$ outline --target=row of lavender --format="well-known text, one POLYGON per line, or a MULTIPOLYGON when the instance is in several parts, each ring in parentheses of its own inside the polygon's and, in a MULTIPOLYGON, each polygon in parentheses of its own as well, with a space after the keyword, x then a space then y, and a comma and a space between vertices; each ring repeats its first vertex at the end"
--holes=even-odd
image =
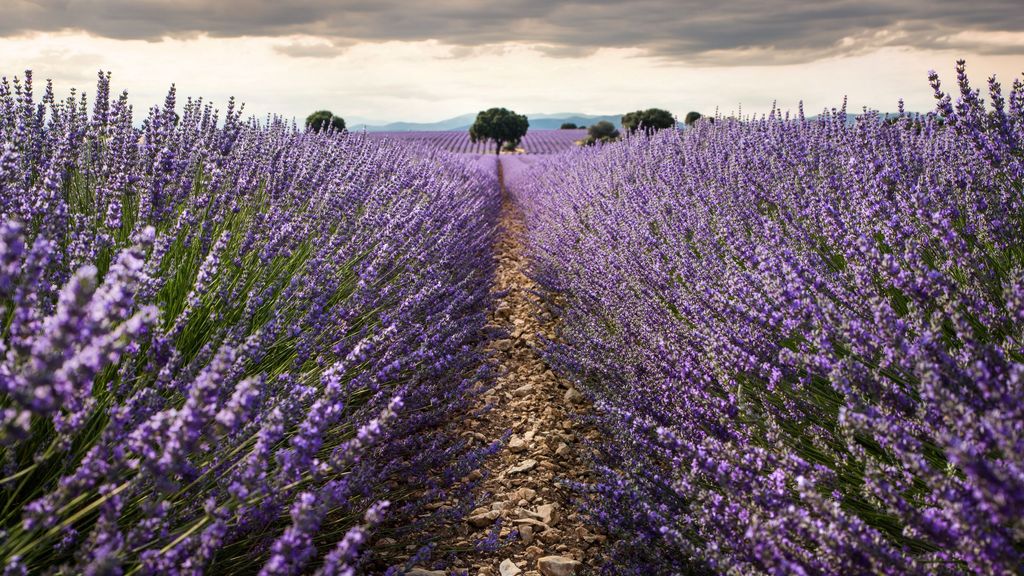
POLYGON ((617 571, 637 574, 720 573, 825 574, 1011 574, 1024 572, 1024 85, 1016 80, 1008 97, 990 80, 988 107, 969 86, 961 62, 958 97, 944 95, 935 76, 937 113, 888 121, 869 115, 847 126, 843 109, 815 121, 772 114, 760 120, 707 122, 684 134, 671 131, 592 149, 508 177, 528 216, 536 276, 563 308, 561 342, 549 349, 550 359, 594 400, 604 426, 603 479, 585 498, 588 511, 616 537, 617 571))
MULTIPOLYGON (((414 143, 454 153, 492 154, 495 146, 490 141, 472 142, 467 131, 427 131, 385 132, 367 133, 370 138, 391 140, 406 143, 414 143)), ((526 154, 555 154, 570 150, 577 146, 577 142, 586 137, 586 130, 539 130, 529 131, 521 142, 520 147, 526 154)))
POLYGON ((418 527, 430 502, 454 496, 449 489, 480 457, 445 429, 486 377, 479 367, 492 262, 490 252, 498 206, 494 173, 439 153, 401 148, 362 137, 303 133, 275 119, 243 121, 232 103, 222 116, 202 100, 176 105, 174 91, 136 127, 126 95, 110 98, 109 77, 102 75, 90 106, 83 96, 56 100, 49 86, 36 102, 28 73, 23 81, 0 81, 0 557, 8 574, 40 573, 61 567, 65 573, 108 574, 230 573, 341 574, 375 560, 366 540, 418 527))

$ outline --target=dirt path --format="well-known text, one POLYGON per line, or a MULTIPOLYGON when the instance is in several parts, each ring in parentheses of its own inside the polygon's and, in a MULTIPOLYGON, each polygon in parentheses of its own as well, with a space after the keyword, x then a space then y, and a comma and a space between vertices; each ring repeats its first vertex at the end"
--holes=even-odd
MULTIPOLYGON (((559 480, 587 481, 588 469, 580 455, 585 440, 594 438, 595 432, 582 427, 572 416, 584 408, 579 393, 548 369, 539 355, 537 335, 554 337, 554 318, 531 292, 536 286, 524 273, 526 262, 523 247, 524 224, 521 213, 502 186, 501 234, 496 253, 499 262, 494 293, 503 293, 490 315, 490 323, 508 332, 510 338, 493 341, 491 351, 498 366, 498 383, 480 400, 492 408, 477 419, 467 419, 463 434, 474 436, 477 441, 489 443, 512 431, 509 441, 484 464, 488 473, 477 489, 478 506, 446 541, 437 542, 437 551, 467 549, 491 535, 500 525, 497 549, 459 553, 448 573, 467 573, 471 576, 522 576, 586 574, 598 565, 605 538, 584 524, 572 505, 572 494, 559 480)), ((422 569, 406 573, 415 576, 439 576, 447 573, 422 569)))

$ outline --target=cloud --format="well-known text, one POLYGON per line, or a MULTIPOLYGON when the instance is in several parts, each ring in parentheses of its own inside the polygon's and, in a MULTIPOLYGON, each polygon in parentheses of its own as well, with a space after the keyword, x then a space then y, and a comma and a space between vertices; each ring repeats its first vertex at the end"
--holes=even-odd
POLYGON ((273 44, 273 50, 277 53, 288 56, 300 58, 323 58, 321 59, 333 58, 342 54, 349 48, 351 44, 342 44, 317 38, 304 38, 273 44))
POLYGON ((631 0, 578 0, 558 3, 550 0, 504 0, 500 3, 472 0, 264 0, 7 0, 0 26, 0 37, 35 31, 79 30, 108 38, 159 40, 166 37, 308 36, 321 39, 315 42, 283 42, 276 50, 288 56, 325 58, 337 55, 349 42, 434 41, 464 49, 508 42, 536 45, 551 57, 579 57, 603 48, 638 48, 655 57, 701 65, 772 64, 799 63, 886 47, 970 50, 993 54, 1024 54, 1024 13, 1018 0, 900 0, 840 0, 813 2, 802 0, 631 0))

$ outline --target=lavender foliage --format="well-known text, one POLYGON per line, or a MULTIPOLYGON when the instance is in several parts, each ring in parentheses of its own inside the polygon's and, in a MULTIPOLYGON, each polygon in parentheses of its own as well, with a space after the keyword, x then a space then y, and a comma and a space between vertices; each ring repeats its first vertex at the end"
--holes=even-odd
POLYGON ((720 118, 683 132, 664 131, 526 166, 506 158, 506 175, 527 216, 536 276, 561 310, 561 341, 548 347, 548 358, 594 401, 604 432, 599 483, 583 494, 587 511, 617 539, 613 572, 628 574, 1015 574, 1024 572, 1024 156, 1024 83, 1016 79, 1008 94, 991 78, 983 94, 969 85, 962 61, 955 89, 948 95, 933 73, 931 80, 938 104, 935 113, 885 118, 871 112, 848 125, 844 107, 813 119, 779 113, 748 120, 720 118))
POLYGON ((203 573, 352 573, 372 557, 374 533, 405 527, 473 466, 478 455, 447 429, 488 376, 480 367, 498 196, 494 174, 444 153, 398 146, 357 135, 309 134, 278 118, 246 119, 232 100, 223 113, 201 99, 181 101, 172 87, 164 103, 149 109, 140 124, 126 94, 110 96, 110 75, 101 73, 95 95, 56 99, 48 84, 41 95, 28 72, 22 78, 0 79, 0 556, 7 573, 184 574, 203 573))

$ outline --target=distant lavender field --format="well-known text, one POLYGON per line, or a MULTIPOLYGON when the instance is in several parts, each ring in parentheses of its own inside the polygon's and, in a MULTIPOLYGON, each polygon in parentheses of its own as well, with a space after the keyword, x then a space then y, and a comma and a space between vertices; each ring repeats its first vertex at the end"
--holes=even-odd
MULTIPOLYGON (((472 143, 466 131, 420 131, 418 132, 386 132, 368 133, 369 138, 394 140, 404 142, 418 142, 450 152, 485 154, 494 152, 494 145, 491 141, 472 143)), ((520 146, 528 154, 554 154, 573 148, 576 142, 586 136, 586 129, 576 130, 537 130, 528 132, 520 146)))

